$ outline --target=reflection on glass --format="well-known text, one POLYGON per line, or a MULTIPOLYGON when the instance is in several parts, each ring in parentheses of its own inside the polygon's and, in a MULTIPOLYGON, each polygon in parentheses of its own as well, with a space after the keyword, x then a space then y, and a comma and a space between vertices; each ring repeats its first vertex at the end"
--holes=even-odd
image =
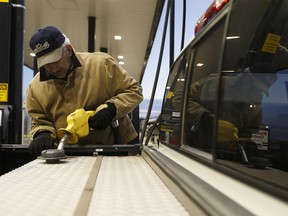
POLYGON ((270 158, 270 163, 272 167, 283 170, 288 171, 288 113, 288 94, 287 90, 288 74, 288 69, 283 69, 285 70, 277 71, 277 81, 273 84, 269 90, 269 97, 263 97, 262 103, 263 105, 263 125, 265 126, 266 130, 263 131, 267 133, 267 136, 262 136, 261 139, 256 140, 259 148, 267 154, 270 158), (267 142, 262 139, 267 137, 267 142))
POLYGON ((242 72, 234 76, 223 76, 222 79, 219 113, 218 117, 217 150, 218 158, 234 160, 237 161, 257 163, 264 165, 269 163, 263 157, 252 137, 256 133, 263 127, 263 118, 262 99, 264 94, 269 95, 269 89, 275 82, 277 77, 270 65, 263 63, 258 63, 247 68, 242 72))
POLYGON ((180 132, 179 128, 180 124, 180 107, 175 107, 173 103, 173 99, 175 94, 175 92, 179 91, 183 92, 183 88, 185 83, 185 71, 187 60, 187 56, 190 54, 188 49, 187 53, 183 54, 177 61, 174 65, 170 74, 169 77, 166 89, 164 105, 162 109, 160 124, 159 140, 167 144, 170 144, 174 146, 181 146, 180 139, 180 132), (175 131, 175 126, 179 130, 175 131))

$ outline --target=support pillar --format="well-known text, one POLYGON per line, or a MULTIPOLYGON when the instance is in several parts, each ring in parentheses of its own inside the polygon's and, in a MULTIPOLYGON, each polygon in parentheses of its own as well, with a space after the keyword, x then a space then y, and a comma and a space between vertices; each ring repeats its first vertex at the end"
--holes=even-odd
POLYGON ((96 29, 95 31, 96 25, 96 18, 94 17, 88 17, 88 52, 95 52, 95 37, 96 29))

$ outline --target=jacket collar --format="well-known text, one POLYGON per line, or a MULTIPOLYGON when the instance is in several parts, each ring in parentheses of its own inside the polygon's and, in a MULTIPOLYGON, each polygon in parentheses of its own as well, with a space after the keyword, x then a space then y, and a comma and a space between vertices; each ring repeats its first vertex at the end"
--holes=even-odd
MULTIPOLYGON (((68 72, 66 77, 68 77, 68 76, 71 72, 75 70, 75 68, 80 67, 82 66, 80 62, 73 51, 71 58, 71 63, 70 67, 69 72, 68 72)), ((44 68, 46 67, 41 67, 40 70, 40 82, 45 81, 52 79, 59 79, 54 76, 48 73, 48 71, 44 68)), ((66 79, 65 77, 64 79, 66 79)))

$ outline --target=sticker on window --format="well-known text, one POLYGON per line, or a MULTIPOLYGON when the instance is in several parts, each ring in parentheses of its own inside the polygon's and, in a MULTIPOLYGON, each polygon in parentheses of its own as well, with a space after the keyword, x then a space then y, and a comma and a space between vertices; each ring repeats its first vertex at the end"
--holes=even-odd
POLYGON ((279 43, 281 38, 281 36, 279 35, 274 34, 270 33, 268 33, 268 34, 261 50, 263 52, 272 53, 270 54, 275 54, 279 43))

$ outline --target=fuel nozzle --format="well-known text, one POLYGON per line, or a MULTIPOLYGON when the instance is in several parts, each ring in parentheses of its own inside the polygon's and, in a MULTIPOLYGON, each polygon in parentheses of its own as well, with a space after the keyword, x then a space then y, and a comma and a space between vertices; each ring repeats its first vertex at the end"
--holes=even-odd
POLYGON ((61 159, 63 159, 67 158, 64 151, 64 147, 67 142, 69 138, 69 135, 67 134, 65 134, 62 139, 61 139, 57 148, 58 149, 51 149, 43 150, 41 153, 41 158, 46 160, 46 163, 56 163, 60 162, 61 159))
POLYGON ((67 144, 75 144, 78 142, 78 138, 87 136, 89 133, 89 128, 88 121, 89 117, 95 114, 95 111, 86 111, 83 109, 77 109, 67 117, 67 127, 65 128, 60 128, 57 132, 58 137, 61 138, 61 139, 57 148, 58 149, 53 149, 43 150, 41 153, 41 158, 46 160, 47 163, 57 163, 61 160, 59 159, 63 159, 67 158, 64 151, 64 146, 67 144))

